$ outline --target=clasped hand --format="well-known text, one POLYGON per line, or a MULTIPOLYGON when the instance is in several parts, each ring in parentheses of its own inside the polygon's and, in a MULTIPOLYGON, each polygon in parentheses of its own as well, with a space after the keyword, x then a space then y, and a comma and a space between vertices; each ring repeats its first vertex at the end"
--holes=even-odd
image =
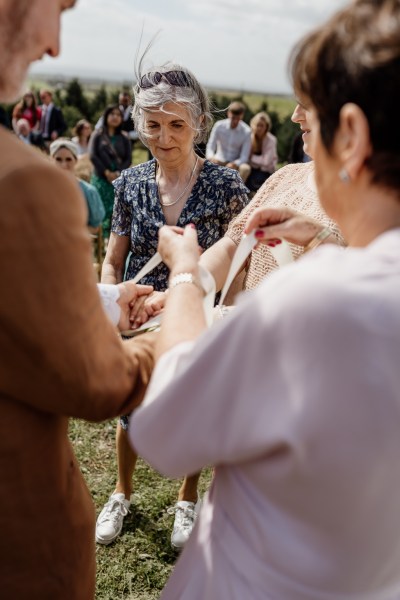
MULTIPOLYGON (((187 272, 191 273, 198 279, 198 263, 201 250, 198 244, 196 231, 194 226, 190 224, 184 228, 172 226, 163 226, 159 231, 159 238, 158 251, 161 255, 164 263, 168 266, 172 274, 187 272)), ((164 308, 167 295, 167 291, 161 292, 155 291, 134 304, 130 314, 130 328, 135 329, 139 327, 149 319, 160 314, 164 308)))
POLYGON ((149 285, 140 285, 136 284, 131 281, 128 281, 118 284, 118 288, 120 295, 119 299, 117 301, 121 309, 120 319, 118 325, 119 330, 122 331, 134 328, 133 323, 136 314, 141 311, 146 298, 153 292, 153 287, 149 285))

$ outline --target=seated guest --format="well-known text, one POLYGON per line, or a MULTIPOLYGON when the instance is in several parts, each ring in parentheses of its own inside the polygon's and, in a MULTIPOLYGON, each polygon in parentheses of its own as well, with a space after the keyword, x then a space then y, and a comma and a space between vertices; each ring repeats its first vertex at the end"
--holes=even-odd
POLYGON ((41 134, 37 129, 32 130, 29 123, 27 119, 22 118, 17 121, 15 129, 17 135, 20 140, 26 144, 35 146, 41 150, 47 153, 47 149, 41 134))
MULTIPOLYGON (((68 139, 60 138, 50 144, 50 155, 58 167, 73 174, 78 161, 78 149, 76 144, 68 139)), ((101 224, 105 214, 105 210, 100 197, 95 187, 83 180, 78 178, 78 182, 86 201, 88 212, 88 217, 87 224, 91 232, 95 233, 101 224)))
MULTIPOLYGON (((159 251, 171 271, 169 295, 156 350, 158 360, 147 399, 131 416, 130 437, 137 452, 166 476, 174 477, 214 464, 216 475, 193 532, 162 595, 162 600, 222 599, 373 600, 400 598, 400 481, 398 467, 400 460, 400 372, 398 362, 400 351, 400 163, 398 112, 400 97, 400 0, 355 0, 299 43, 291 61, 295 92, 308 102, 317 187, 322 207, 338 223, 349 245, 345 250, 331 244, 319 248, 264 281, 257 290, 245 297, 231 317, 206 333, 198 265, 199 255, 195 229, 188 225, 182 234, 165 226, 160 232, 159 251)), ((270 220, 269 210, 259 209, 248 221, 245 232, 256 231, 260 240, 275 239, 277 222, 282 231, 288 218, 285 213, 270 220)), ((316 236, 309 247, 316 247, 320 240, 316 236)))
POLYGON ((250 120, 251 134, 251 148, 248 163, 244 163, 240 165, 239 170, 241 176, 246 185, 251 192, 256 192, 271 174, 275 171, 277 164, 277 140, 275 136, 270 133, 271 124, 271 120, 268 114, 264 112, 259 112, 250 120))
POLYGON ((76 124, 74 128, 74 135, 71 140, 77 145, 79 158, 88 154, 89 150, 89 143, 90 137, 92 133, 92 127, 90 123, 85 119, 80 119, 76 124))
POLYGON ((225 166, 238 170, 241 164, 246 163, 249 157, 251 142, 251 132, 250 128, 243 120, 245 110, 245 106, 241 102, 235 101, 229 105, 227 113, 227 118, 216 122, 213 127, 206 148, 206 158, 216 164, 225 166))
POLYGON ((18 138, 26 144, 31 144, 30 133, 31 135, 31 128, 28 120, 24 118, 20 118, 16 123, 15 129, 16 135, 17 133, 18 138))

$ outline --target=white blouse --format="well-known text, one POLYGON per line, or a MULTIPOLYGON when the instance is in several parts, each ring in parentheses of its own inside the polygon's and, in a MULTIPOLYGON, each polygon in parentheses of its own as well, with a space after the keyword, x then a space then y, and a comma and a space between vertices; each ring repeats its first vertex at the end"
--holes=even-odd
POLYGON ((161 597, 167 600, 400 600, 400 229, 387 232, 365 248, 340 248, 327 244, 272 275, 256 290, 247 294, 232 315, 201 336, 194 346, 183 344, 162 357, 155 370, 148 398, 132 415, 129 436, 139 454, 164 475, 176 477, 195 472, 207 465, 216 465, 214 481, 192 535, 161 597), (164 368, 172 361, 176 372, 166 388, 164 368))

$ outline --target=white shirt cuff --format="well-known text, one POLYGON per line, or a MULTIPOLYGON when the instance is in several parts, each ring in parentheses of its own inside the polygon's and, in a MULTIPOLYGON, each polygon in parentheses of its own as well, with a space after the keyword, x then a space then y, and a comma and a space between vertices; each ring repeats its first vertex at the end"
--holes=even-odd
POLYGON ((107 315, 114 325, 118 326, 120 320, 121 314, 121 308, 117 301, 120 297, 120 293, 119 289, 117 285, 110 284, 106 284, 98 283, 98 288, 103 306, 104 309, 107 315))

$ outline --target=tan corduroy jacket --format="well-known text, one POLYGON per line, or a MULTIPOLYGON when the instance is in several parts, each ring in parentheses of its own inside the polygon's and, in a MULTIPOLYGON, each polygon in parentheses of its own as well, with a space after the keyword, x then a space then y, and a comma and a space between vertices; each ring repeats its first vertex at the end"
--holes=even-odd
POLYGON ((85 225, 86 219, 84 201, 73 178, 56 169, 37 152, 24 145, 11 134, 0 128, 0 366, 0 596, 7 599, 68 600, 93 598, 95 581, 94 508, 67 436, 69 416, 96 421, 128 413, 141 401, 153 366, 152 336, 123 343, 103 310, 94 278, 90 240, 85 225))

